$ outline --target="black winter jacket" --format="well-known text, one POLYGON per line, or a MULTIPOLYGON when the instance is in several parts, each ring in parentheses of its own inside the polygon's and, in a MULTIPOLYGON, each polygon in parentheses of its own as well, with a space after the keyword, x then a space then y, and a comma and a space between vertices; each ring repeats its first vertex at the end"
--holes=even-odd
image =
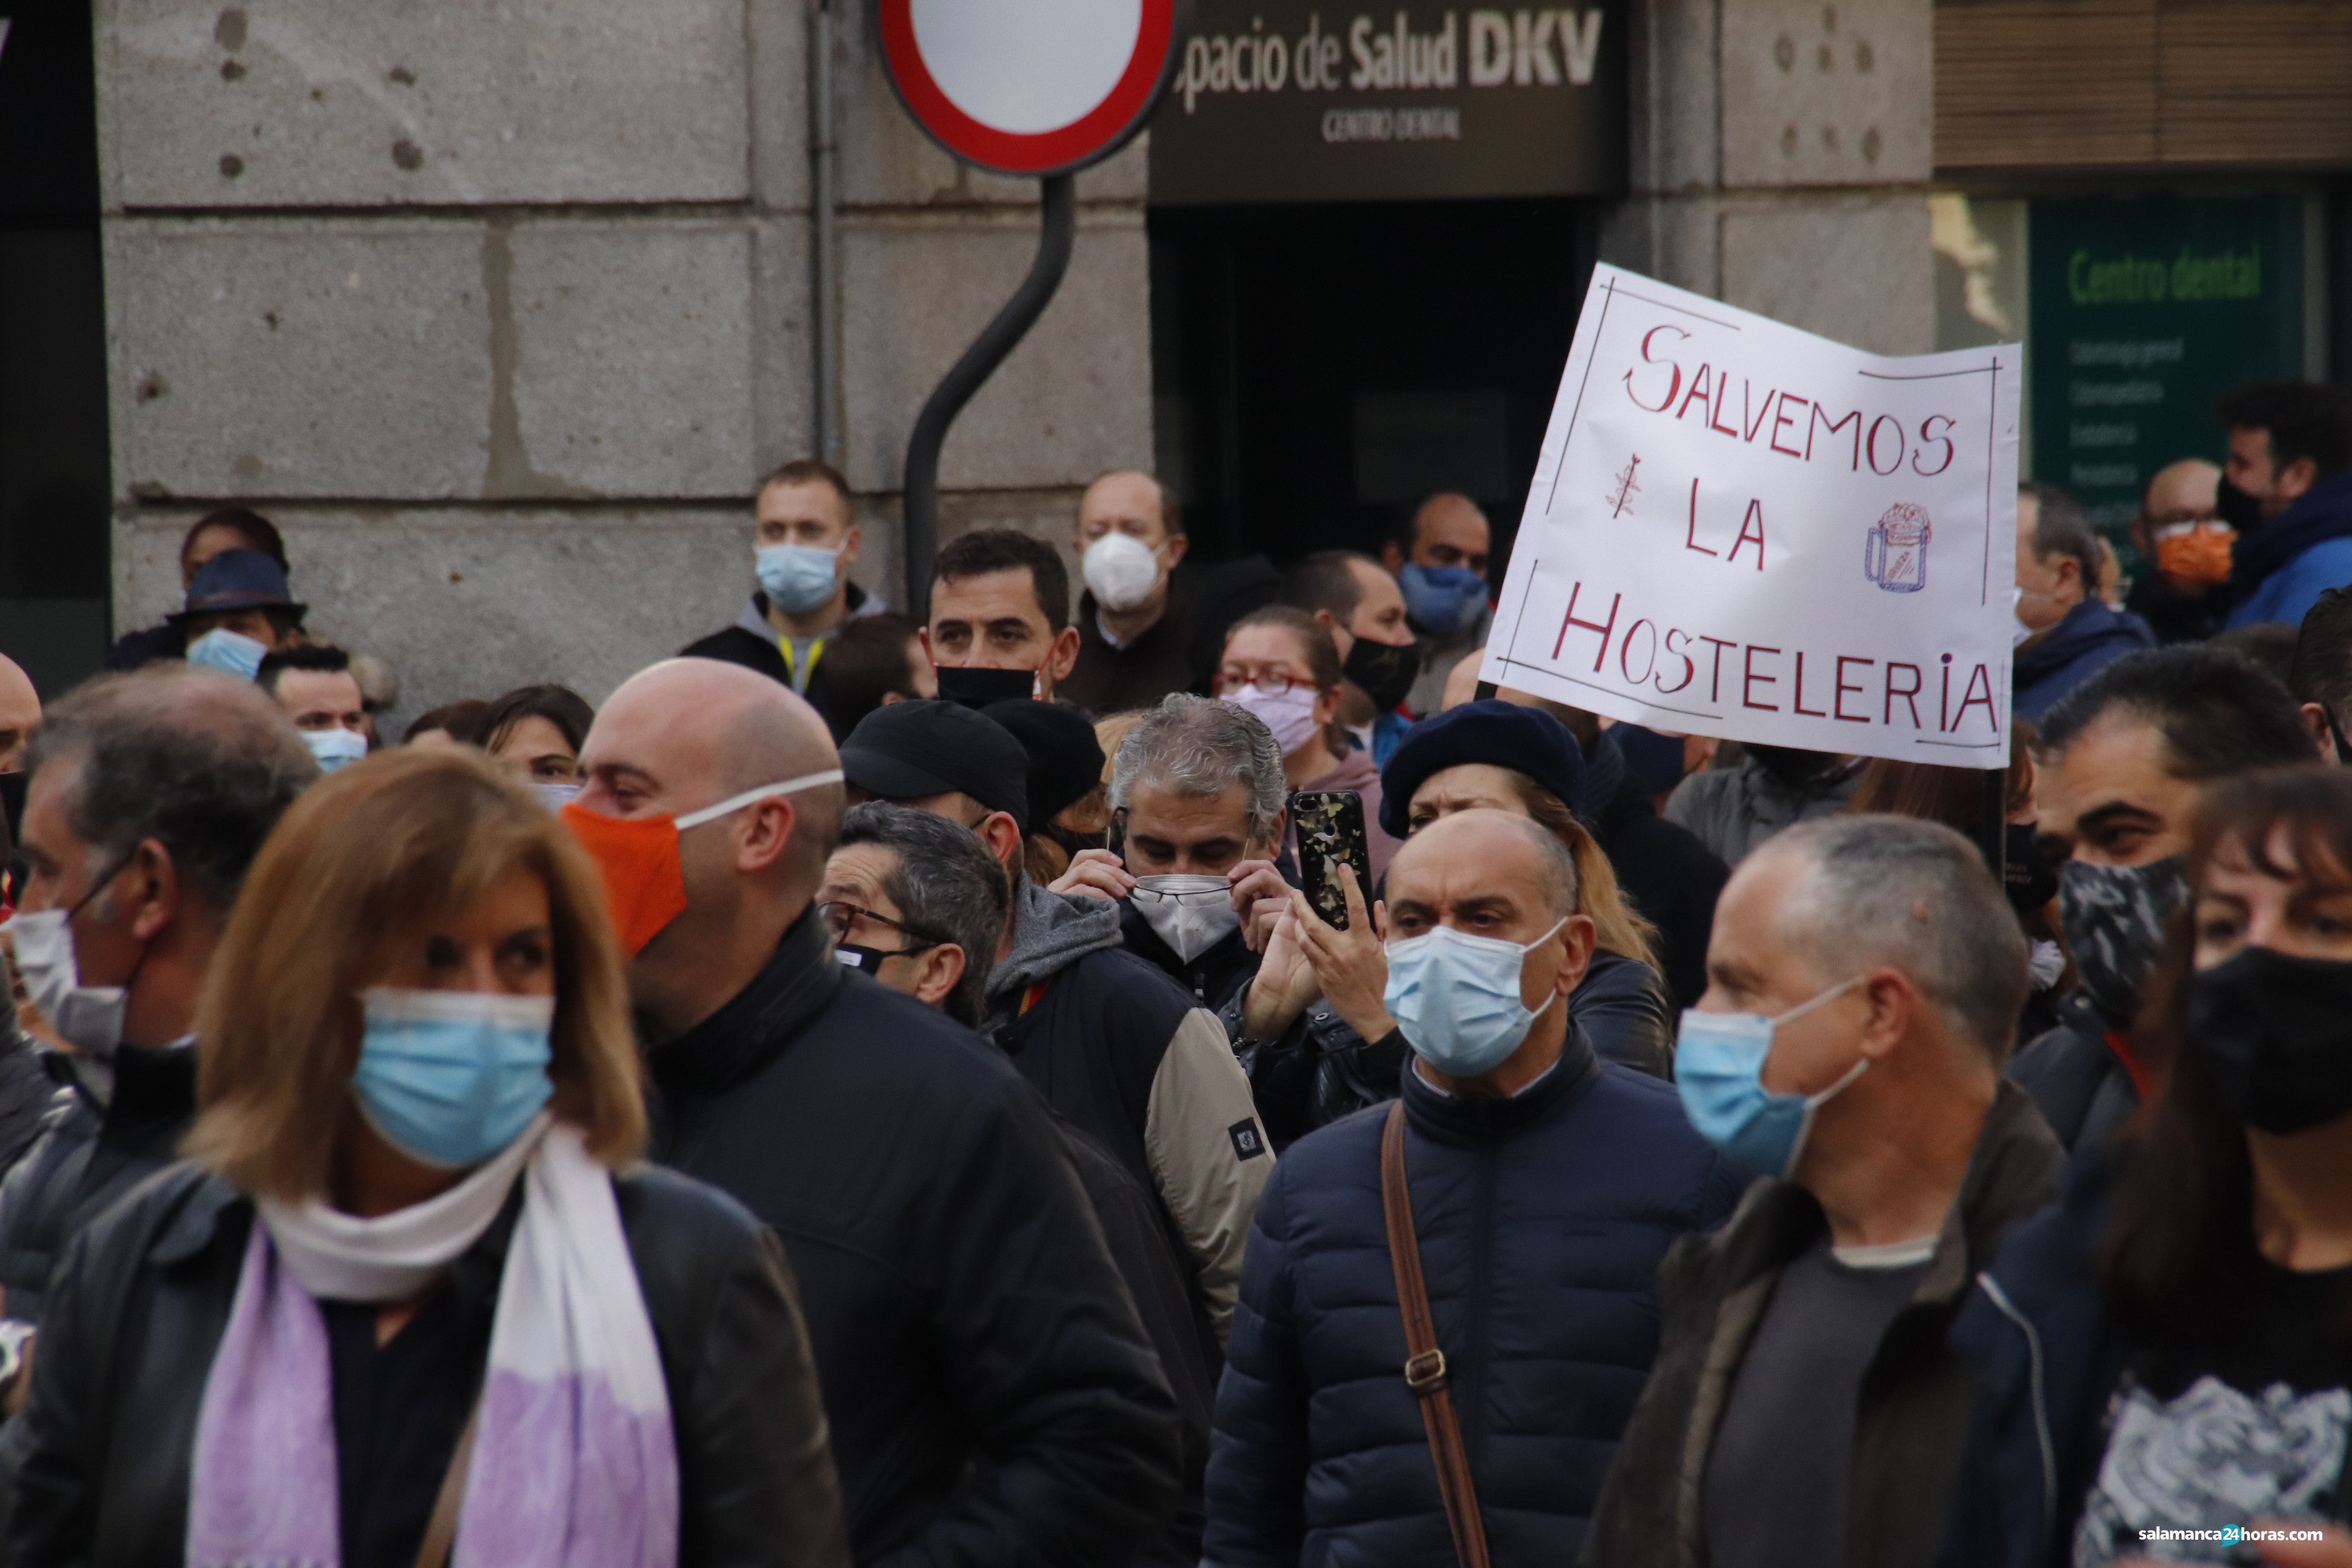
POLYGON ((1730 873, 1725 863, 1689 830, 1658 816, 1648 786, 1628 771, 1592 820, 1593 836, 1612 864, 1628 904, 1660 930, 1659 958, 1671 1005, 1675 1012, 1695 1005, 1706 987, 1705 966, 1715 907, 1730 873))
POLYGON ((2109 1147, 2095 1142, 2068 1160, 2059 1202, 2015 1228, 1991 1267, 1980 1274, 1950 1331, 1949 1343, 1975 1370, 1977 1393, 1939 1563, 1945 1568, 2054 1568, 2072 1560, 2069 1543, 2105 1451, 2109 1405, 2136 1348, 2113 1324, 2098 1277, 2097 1257, 2109 1220, 2114 1168, 2109 1147))
POLYGON ((1177 1488, 1176 1409, 1055 1126, 1021 1076, 969 1029, 835 963, 822 922, 805 912, 786 932, 767 969, 702 1024, 652 1048, 657 1158, 732 1194, 779 1233, 790 1258, 822 1383, 856 1560, 896 1567, 1118 1563, 1158 1530, 1177 1488))
MULTIPOLYGON (((1368 1043, 1318 997, 1275 1040, 1255 1042, 1244 1037, 1247 983, 1234 986, 1218 1015, 1247 1071, 1261 1115, 1278 1151, 1301 1136, 1369 1106, 1394 1099, 1410 1047, 1399 1029, 1368 1043)), ((1569 999, 1569 1014, 1576 1029, 1601 1057, 1651 1077, 1670 1078, 1675 1037, 1674 1016, 1659 973, 1640 961, 1595 951, 1585 975, 1569 999)), ((1252 954, 1250 979, 1255 977, 1256 955, 1252 954)))
POLYGON ((1235 1296, 1250 1219, 1274 1156, 1258 1122, 1249 1083, 1216 1019, 1153 966, 1123 949, 1116 907, 1096 897, 1055 894, 1024 879, 1015 894, 1012 948, 992 972, 986 992, 989 1035, 1052 1107, 1091 1135, 1158 1195, 1171 1228, 1191 1267, 1194 1295, 1207 1325, 1221 1342, 1235 1296))
POLYGON ((2137 1111, 2141 1098, 2128 1068, 2109 1039, 2110 1026, 2085 992, 2077 987, 2058 1002, 2059 1023, 2016 1053, 2007 1068, 2007 1077, 2030 1095, 2061 1144, 2070 1151, 2086 1142, 2101 1143, 2137 1111))
MULTIPOLYGON (((1919 1568, 1937 1548, 1975 1390, 1969 1366, 1946 1347, 1946 1334, 1977 1270, 1988 1266, 2011 1226, 2041 1208, 2054 1194, 2062 1153, 2031 1102, 2013 1084, 2001 1083, 1917 1289, 1881 1338, 1864 1383, 1853 1436, 1844 1568, 1919 1568)), ((1657 1363, 1618 1449, 1581 1554, 1590 1568, 1700 1568, 1707 1562, 1703 1515, 1707 1460, 1748 1352, 1785 1267, 1818 1242, 1827 1226, 1820 1205, 1804 1188, 1769 1178, 1752 1184, 1731 1222, 1714 1234, 1678 1241, 1658 1273, 1663 1329, 1657 1363)))
MULTIPOLYGON (((26 1452, 3 1555, 12 1563, 77 1563, 93 1568, 180 1563, 185 1544, 191 1460, 205 1383, 235 1298, 254 1211, 251 1201, 217 1177, 186 1164, 154 1178, 77 1237, 61 1262, 35 1363, 26 1452)), ((680 1568, 719 1564, 840 1565, 848 1563, 837 1491, 806 1339, 780 1252, 750 1215, 723 1195, 669 1173, 645 1168, 614 1181, 621 1218, 663 1364, 680 1470, 680 1568)), ((496 1223, 454 1266, 458 1291, 490 1310, 520 1205, 520 1191, 496 1223)))
MULTIPOLYGON (((1507 1566, 1572 1562, 1614 1447, 1641 1392, 1657 1346, 1656 1267, 1676 1237, 1718 1222, 1736 1203, 1741 1178, 1690 1127, 1670 1086, 1598 1059, 1573 1030, 1560 1063, 1514 1098, 1499 1101, 1451 1098, 1409 1072, 1403 1088, 1409 1183, 1429 1299, 1495 1563, 1507 1566)), ((1418 1402, 1402 1377, 1405 1342, 1384 1227, 1379 1154, 1384 1111, 1367 1110, 1294 1144, 1262 1197, 1218 1405, 1202 1561, 1221 1568, 1450 1563, 1454 1552, 1418 1402)))
POLYGON ((155 1048, 122 1046, 114 1056, 111 1095, 103 1105, 73 1079, 70 1059, 58 1054, 46 1058, 62 1089, 43 1134, 0 1185, 0 1288, 5 1288, 6 1318, 38 1324, 50 1275, 70 1238, 123 1194, 173 1161, 194 1114, 195 1057, 192 1046, 155 1048))

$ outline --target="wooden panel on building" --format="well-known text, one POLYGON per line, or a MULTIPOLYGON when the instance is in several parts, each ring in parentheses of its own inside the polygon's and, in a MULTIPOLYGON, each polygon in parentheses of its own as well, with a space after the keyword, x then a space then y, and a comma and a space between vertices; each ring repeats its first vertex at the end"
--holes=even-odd
POLYGON ((2156 87, 2157 29, 2154 0, 1978 0, 1937 5, 1935 44, 1935 163, 1938 168, 2016 168, 2151 163, 2158 155, 2156 87))
POLYGON ((2177 0, 2159 10, 2158 58, 2158 157, 2165 163, 2322 164, 2352 163, 2352 5, 2338 0, 2177 0))
POLYGON ((1939 0, 1936 9, 1935 164, 1941 171, 2202 166, 2302 168, 2352 165, 2352 0, 1939 0))

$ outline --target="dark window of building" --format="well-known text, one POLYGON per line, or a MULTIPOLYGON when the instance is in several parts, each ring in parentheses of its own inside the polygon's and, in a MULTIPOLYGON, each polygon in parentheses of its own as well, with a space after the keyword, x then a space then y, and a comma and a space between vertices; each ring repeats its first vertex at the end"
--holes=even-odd
POLYGON ((108 633, 110 494, 105 347, 91 17, 88 0, 0 0, 0 648, 25 667, 47 700, 100 667, 108 633))
POLYGON ((1150 215, 1155 408, 1160 473, 1183 496, 1195 548, 1222 556, 1262 552, 1284 562, 1325 546, 1371 548, 1419 497, 1438 489, 1464 490, 1486 506, 1502 545, 1517 521, 1596 252, 1596 205, 1562 199, 1153 209, 1150 215))

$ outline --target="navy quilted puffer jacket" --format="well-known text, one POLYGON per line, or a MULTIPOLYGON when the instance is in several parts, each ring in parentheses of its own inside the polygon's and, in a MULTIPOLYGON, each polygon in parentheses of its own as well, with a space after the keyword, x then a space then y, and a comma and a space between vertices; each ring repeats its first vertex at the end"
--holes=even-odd
MULTIPOLYGON (((1514 1100, 1454 1100, 1404 1073, 1409 1179, 1428 1293, 1496 1568, 1573 1563, 1615 1445, 1643 1386, 1660 1327, 1653 1284, 1663 1255, 1680 1234, 1717 1225, 1734 1207, 1744 1179, 1691 1129, 1673 1087, 1597 1058, 1573 1032, 1561 1064, 1514 1100)), ((1383 1225, 1378 1152, 1385 1106, 1340 1120, 1292 1145, 1264 1192, 1254 1226, 1216 1413, 1202 1560, 1215 1568, 1331 1568, 1450 1563, 1453 1550, 1420 1411, 1401 1373, 1406 1350, 1383 1225)))

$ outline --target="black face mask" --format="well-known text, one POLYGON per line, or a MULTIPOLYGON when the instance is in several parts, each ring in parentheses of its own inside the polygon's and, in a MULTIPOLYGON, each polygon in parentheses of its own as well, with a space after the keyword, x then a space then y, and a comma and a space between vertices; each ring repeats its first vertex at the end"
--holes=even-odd
POLYGON ((1032 670, 967 668, 937 667, 936 675, 940 698, 977 710, 1001 700, 1028 700, 1035 696, 1036 672, 1032 670))
POLYGON ((1832 754, 1802 749, 1750 742, 1746 749, 1767 774, 1786 788, 1794 789, 1811 782, 1826 773, 1835 760, 1832 754))
POLYGON ((2224 478, 2219 483, 2216 504, 2216 516, 2242 534, 2251 533, 2262 527, 2264 521, 2262 499, 2238 487, 2224 478))
POLYGON ((1378 711, 1388 712, 1402 703, 1420 673, 1421 655, 1417 643, 1392 646, 1357 637, 1343 665, 1343 675, 1367 693, 1378 711))
POLYGON ((2197 1052, 2224 1104, 2240 1121, 2263 1131, 2285 1136, 2352 1114, 2352 963, 2294 956, 2256 945, 2192 976, 2189 1002, 2189 1045, 2197 1052))
POLYGON ((2030 916, 2042 910, 2059 890, 2059 873, 2038 847, 2036 826, 2030 824, 2016 824, 2006 827, 2003 876, 2004 890, 2014 910, 2021 916, 2030 916))
POLYGON ((2175 856, 2138 867, 2107 867, 2069 858, 2060 868, 2058 896, 2063 932, 2084 989, 2109 1024, 2127 1026, 2137 1014, 2143 984, 2159 952, 2167 924, 2188 893, 2183 858, 2175 856))

